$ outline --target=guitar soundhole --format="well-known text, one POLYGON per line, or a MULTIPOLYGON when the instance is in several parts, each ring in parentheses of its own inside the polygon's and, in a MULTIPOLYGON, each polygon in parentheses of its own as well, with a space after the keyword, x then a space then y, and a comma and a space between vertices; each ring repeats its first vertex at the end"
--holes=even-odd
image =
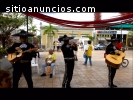
POLYGON ((18 54, 19 56, 19 52, 16 52, 16 58, 17 56, 18 54))
POLYGON ((18 53, 20 52, 16 52, 16 55, 20 54, 18 53))
POLYGON ((120 56, 120 54, 116 54, 119 56, 120 56))

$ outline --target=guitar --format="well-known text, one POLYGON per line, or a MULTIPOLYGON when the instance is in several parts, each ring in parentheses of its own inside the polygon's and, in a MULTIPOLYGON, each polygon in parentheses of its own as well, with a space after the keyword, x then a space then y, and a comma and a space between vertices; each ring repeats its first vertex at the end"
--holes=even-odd
POLYGON ((125 53, 124 53, 121 51, 119 51, 119 54, 114 53, 116 54, 110 54, 106 55, 105 61, 107 64, 108 65, 114 68, 119 68, 125 56, 126 56, 125 53))
POLYGON ((23 53, 27 52, 27 50, 25 51, 17 51, 13 53, 9 53, 7 57, 7 60, 11 62, 12 63, 13 63, 19 60, 23 57, 23 53))

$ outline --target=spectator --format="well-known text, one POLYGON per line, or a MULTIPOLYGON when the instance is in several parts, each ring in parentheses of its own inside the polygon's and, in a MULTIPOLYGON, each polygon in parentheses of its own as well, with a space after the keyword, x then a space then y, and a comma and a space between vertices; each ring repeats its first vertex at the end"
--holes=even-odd
POLYGON ((84 50, 84 46, 82 41, 80 44, 80 45, 82 52, 84 50))
POLYGON ((73 46, 74 44, 77 49, 77 50, 74 50, 74 53, 75 61, 78 61, 77 57, 78 47, 78 45, 74 42, 73 41, 73 46))
POLYGON ((59 41, 57 41, 57 51, 59 51, 59 41))
POLYGON ((92 56, 93 46, 91 45, 91 41, 88 41, 88 45, 86 46, 85 51, 86 56, 85 61, 83 65, 87 65, 88 59, 89 57, 90 66, 92 66, 92 56))
POLYGON ((54 40, 53 45, 53 52, 55 50, 56 42, 54 40))
MULTIPOLYGON (((40 58, 40 54, 39 51, 36 51, 37 55, 38 53, 38 58, 40 58)), ((37 43, 32 44, 35 46, 33 47, 37 47, 38 49, 38 47, 37 43)))
POLYGON ((11 88, 12 86, 12 81, 10 72, 6 70, 0 70, 0 88, 11 88))
POLYGON ((45 67, 50 66, 51 66, 50 77, 51 79, 53 75, 53 70, 55 65, 56 57, 56 55, 54 54, 52 49, 50 49, 48 54, 46 56, 45 63, 42 64, 42 68, 43 74, 40 76, 46 76, 46 74, 45 67))
POLYGON ((117 45, 116 43, 116 48, 119 50, 121 50, 122 46, 122 44, 119 39, 117 45))

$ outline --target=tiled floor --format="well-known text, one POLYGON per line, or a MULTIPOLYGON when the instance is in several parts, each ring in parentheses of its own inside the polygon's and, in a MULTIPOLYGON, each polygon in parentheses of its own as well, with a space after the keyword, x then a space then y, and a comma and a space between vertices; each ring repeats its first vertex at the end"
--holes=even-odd
MULTIPOLYGON (((74 88, 84 88, 82 87, 89 88, 93 87, 104 88, 108 88, 108 70, 105 63, 103 56, 104 51, 93 51, 93 57, 92 62, 93 60, 93 65, 91 68, 89 65, 85 66, 83 65, 84 61, 83 55, 83 51, 79 51, 78 54, 78 61, 75 61, 75 66, 73 78, 71 82, 71 86, 74 88)), ((37 68, 32 68, 33 72, 33 80, 34 88, 61 88, 64 72, 64 62, 63 57, 61 52, 55 52, 57 56, 57 58, 55 70, 55 76, 52 77, 54 78, 49 78, 49 74, 48 76, 40 77, 41 76, 37 74, 36 69, 37 68)), ((133 55, 133 51, 126 51, 126 57, 129 61, 129 63, 128 67, 125 68, 121 67, 118 69, 114 80, 114 84, 115 84, 119 87, 123 87, 127 88, 133 87, 133 58, 132 60, 133 55)), ((39 63, 40 71, 41 73, 41 66, 42 64, 45 60, 45 55, 49 52, 40 52, 41 58, 39 58, 39 63)), ((27 84, 25 79, 23 78, 25 77, 21 77, 19 84, 19 88, 27 88, 27 84)))

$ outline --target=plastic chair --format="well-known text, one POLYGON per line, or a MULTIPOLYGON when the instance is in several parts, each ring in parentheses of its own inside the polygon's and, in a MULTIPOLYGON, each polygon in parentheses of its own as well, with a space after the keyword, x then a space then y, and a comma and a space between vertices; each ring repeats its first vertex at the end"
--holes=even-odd
POLYGON ((33 56, 31 63, 31 67, 36 67, 37 69, 37 73, 39 74, 40 73, 39 69, 38 58, 39 57, 34 58, 33 56))

